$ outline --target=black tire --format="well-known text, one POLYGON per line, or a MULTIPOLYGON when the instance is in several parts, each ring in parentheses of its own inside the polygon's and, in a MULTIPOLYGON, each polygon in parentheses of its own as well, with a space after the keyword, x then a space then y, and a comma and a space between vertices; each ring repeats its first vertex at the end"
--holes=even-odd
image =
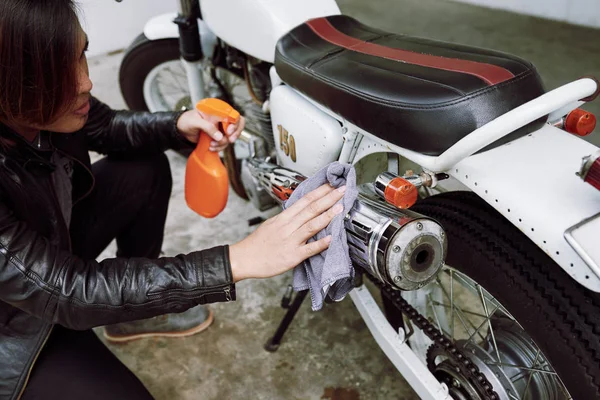
POLYGON ((447 264, 475 280, 504 305, 536 343, 564 383, 573 398, 577 400, 600 399, 600 295, 586 289, 571 278, 548 256, 491 207, 473 193, 465 192, 452 192, 431 197, 417 203, 412 209, 417 212, 435 218, 445 228, 448 239, 448 251, 447 264))
POLYGON ((147 111, 148 107, 145 100, 143 91, 145 79, 152 70, 157 66, 166 62, 180 59, 179 44, 178 39, 164 39, 151 41, 146 38, 144 34, 140 34, 132 43, 127 50, 120 67, 119 78, 120 88, 124 99, 127 105, 131 110, 142 111, 147 111))

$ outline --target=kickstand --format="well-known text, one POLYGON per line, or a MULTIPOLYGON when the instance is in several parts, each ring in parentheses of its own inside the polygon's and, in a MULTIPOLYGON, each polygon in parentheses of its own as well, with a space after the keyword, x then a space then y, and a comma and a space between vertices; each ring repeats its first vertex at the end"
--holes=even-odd
POLYGON ((290 286, 287 291, 282 300, 282 307, 288 309, 281 322, 274 336, 270 338, 263 348, 270 352, 276 352, 284 335, 295 316, 298 310, 302 304, 308 293, 308 290, 301 291, 297 293, 293 301, 290 306, 292 291, 290 286))

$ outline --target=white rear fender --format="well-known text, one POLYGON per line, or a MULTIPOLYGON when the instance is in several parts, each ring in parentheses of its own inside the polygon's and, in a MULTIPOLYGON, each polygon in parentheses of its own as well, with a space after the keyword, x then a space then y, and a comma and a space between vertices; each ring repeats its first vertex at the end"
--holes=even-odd
MULTIPOLYGON (((495 149, 472 156, 458 163, 448 172, 492 206, 541 248, 570 275, 585 287, 596 292, 600 292, 600 270, 596 264, 588 265, 566 240, 565 232, 578 223, 600 212, 600 191, 585 183, 575 174, 581 167, 582 158, 597 151, 597 147, 550 125, 545 125, 542 129, 495 149)), ((594 248, 598 243, 597 239, 600 232, 595 232, 594 236, 586 237, 582 243, 585 248, 594 248)))

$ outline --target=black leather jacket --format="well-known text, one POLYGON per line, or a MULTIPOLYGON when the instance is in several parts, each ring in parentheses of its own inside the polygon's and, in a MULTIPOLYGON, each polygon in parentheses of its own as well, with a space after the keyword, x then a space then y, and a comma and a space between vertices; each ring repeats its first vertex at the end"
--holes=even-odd
MULTIPOLYGON (((235 294, 227 246, 162 259, 110 259, 99 262, 79 258, 70 253, 70 237, 52 187, 51 174, 53 167, 19 136, 0 123, 0 135, 15 142, 15 146, 0 148, 0 399, 16 399, 20 397, 36 359, 55 324, 78 330, 185 310, 198 304, 235 300, 235 294)), ((136 113, 124 111, 116 112, 93 98, 90 116, 84 128, 73 134, 51 134, 53 147, 74 161, 73 186, 73 204, 77 203, 92 190, 94 183, 88 151, 92 150, 105 154, 157 153, 186 144, 176 131, 176 113, 136 113)))

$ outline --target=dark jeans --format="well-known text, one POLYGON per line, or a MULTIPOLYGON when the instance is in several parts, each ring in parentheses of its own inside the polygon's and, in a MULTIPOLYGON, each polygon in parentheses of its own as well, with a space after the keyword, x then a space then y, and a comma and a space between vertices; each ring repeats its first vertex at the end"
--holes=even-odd
MULTIPOLYGON (((161 249, 168 204, 172 185, 170 168, 166 155, 154 157, 126 160, 104 158, 91 166, 97 182, 92 194, 74 208, 70 227, 74 254, 87 259, 95 259, 115 237, 120 257, 158 257, 161 249)), ((104 345, 91 330, 81 332, 55 326, 32 371, 23 399, 103 400, 132 399, 153 399, 135 375, 124 366, 104 345)))

